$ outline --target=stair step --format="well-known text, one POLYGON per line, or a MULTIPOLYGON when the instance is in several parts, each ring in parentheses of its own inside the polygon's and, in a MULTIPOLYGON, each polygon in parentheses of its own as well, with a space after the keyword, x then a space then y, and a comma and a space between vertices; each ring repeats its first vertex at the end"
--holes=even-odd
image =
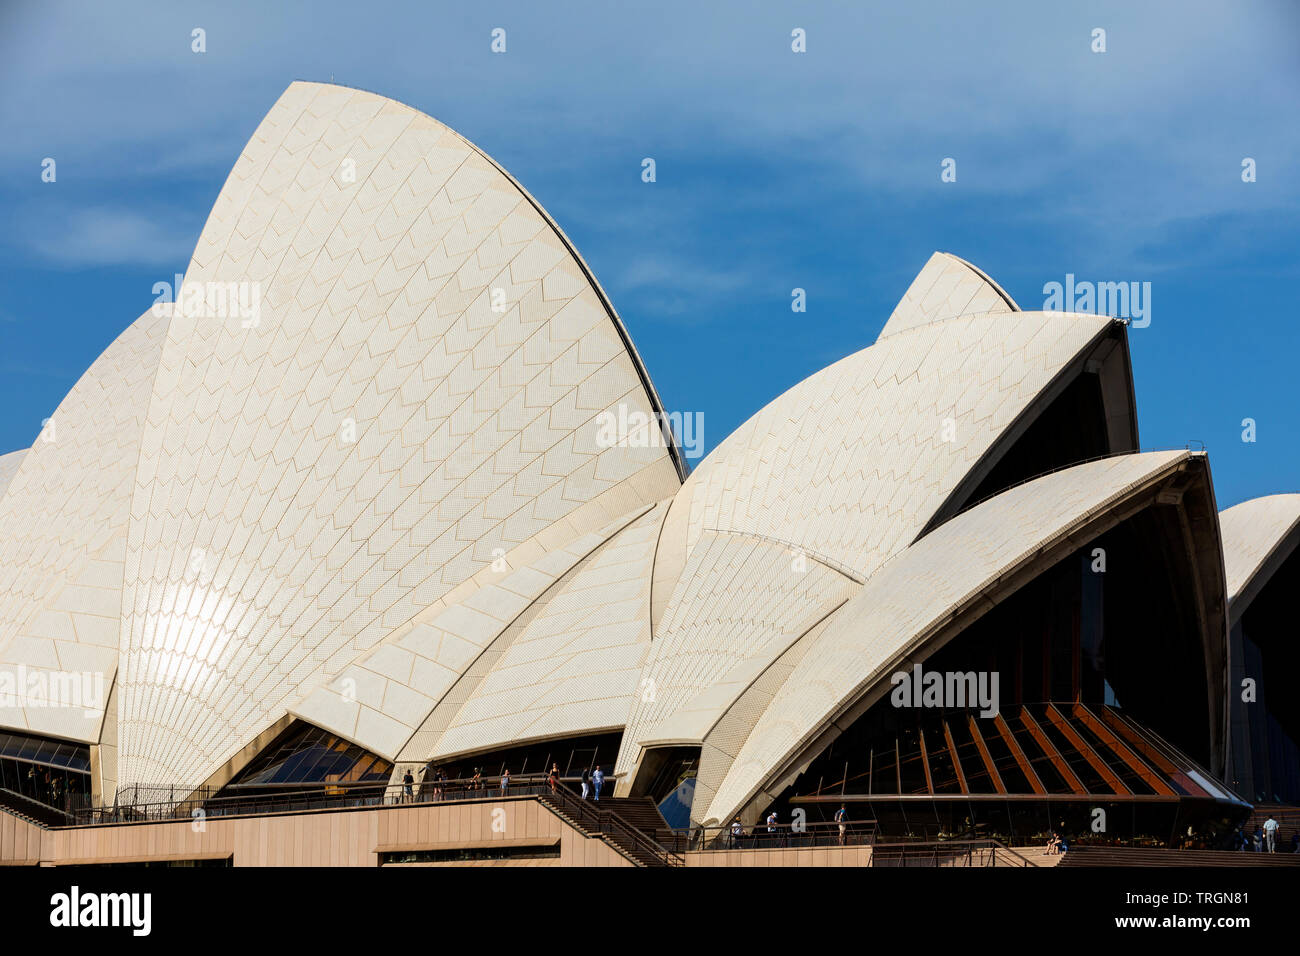
MULTIPOLYGON (((617 849, 634 862, 643 866, 662 866, 664 862, 660 855, 634 841, 632 837, 615 830, 611 832, 592 832, 572 816, 568 806, 578 797, 567 790, 562 794, 542 793, 540 799, 570 825, 588 837, 600 838, 617 849)), ((653 842, 656 829, 668 827, 653 802, 647 798, 617 798, 607 797, 599 801, 590 801, 587 805, 590 809, 613 819, 653 842)))
POLYGON ((1213 867, 1300 866, 1300 854, 1284 853, 1271 854, 1246 852, 1115 847, 1082 846, 1070 849, 1061 859, 1058 865, 1072 867, 1111 866, 1213 867))

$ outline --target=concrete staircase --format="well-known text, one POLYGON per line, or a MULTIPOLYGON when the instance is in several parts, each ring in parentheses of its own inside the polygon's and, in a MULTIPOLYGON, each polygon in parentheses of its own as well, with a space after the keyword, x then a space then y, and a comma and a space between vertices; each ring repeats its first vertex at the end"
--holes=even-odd
POLYGON ((1039 859, 1047 859, 1024 854, 1020 849, 1013 849, 993 840, 956 841, 942 843, 924 842, 884 843, 873 844, 870 866, 874 868, 922 868, 1001 867, 1032 868, 1039 866, 1039 859))
POLYGON ((0 787, 0 809, 43 829, 52 826, 66 825, 71 822, 68 814, 26 796, 0 787))
POLYGON ((47 825, 39 820, 22 812, 9 804, 5 799, 5 795, 9 792, 0 790, 0 811, 16 818, 26 823, 41 829, 48 829, 47 825))
POLYGON ((572 827, 587 836, 601 839, 636 865, 647 867, 680 866, 684 862, 679 855, 666 850, 655 841, 654 830, 667 825, 653 803, 647 799, 602 797, 600 801, 584 801, 566 789, 561 788, 555 794, 545 791, 537 796, 542 803, 572 827), (630 814, 631 821, 623 815, 630 814))
POLYGON ((1284 853, 1269 854, 1265 853, 1199 850, 1160 849, 1094 846, 1082 846, 1071 849, 1061 857, 1058 867, 1207 867, 1300 866, 1300 854, 1284 853))
POLYGON ((1261 828, 1271 815, 1279 824, 1276 840, 1278 853, 1290 853, 1291 843, 1294 834, 1300 831, 1300 807, 1277 805, 1260 804, 1256 806, 1251 815, 1243 825, 1241 830, 1247 835, 1253 834, 1257 826, 1261 828))
POLYGON ((602 796, 601 800, 592 804, 600 809, 612 811, 624 821, 650 838, 654 838, 656 834, 668 830, 669 826, 652 799, 648 797, 625 797, 621 798, 602 796))
POLYGON ((1031 846, 1014 846, 1009 848, 1031 862, 1038 868, 1051 868, 1057 866, 1065 856, 1061 854, 1046 854, 1042 844, 1031 846))

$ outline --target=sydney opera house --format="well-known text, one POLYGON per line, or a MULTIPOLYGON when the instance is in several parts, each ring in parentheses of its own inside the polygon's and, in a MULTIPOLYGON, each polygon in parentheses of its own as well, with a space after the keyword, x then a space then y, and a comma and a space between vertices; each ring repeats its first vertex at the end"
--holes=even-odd
POLYGON ((674 864, 871 863, 916 846, 1032 847, 1058 832, 1076 845, 1221 851, 1262 812, 1300 804, 1300 706, 1285 684, 1300 670, 1293 603, 1300 581, 1300 494, 1278 494, 1219 511, 1203 450, 1140 451, 1127 324, 1106 315, 1024 311, 978 267, 941 252, 926 262, 873 343, 780 394, 689 470, 651 379, 612 304, 560 228, 511 176, 458 134, 411 108, 365 91, 296 81, 257 127, 216 200, 179 289, 149 306, 84 373, 30 446, 0 458, 0 862, 16 864, 674 864), (581 796, 597 767, 605 780, 600 802, 581 796))

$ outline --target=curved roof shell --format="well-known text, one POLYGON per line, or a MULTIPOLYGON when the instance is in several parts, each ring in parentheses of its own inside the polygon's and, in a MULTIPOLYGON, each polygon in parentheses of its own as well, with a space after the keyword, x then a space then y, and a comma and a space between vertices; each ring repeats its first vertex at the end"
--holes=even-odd
POLYGON ((699 739, 694 731, 711 725, 730 702, 723 678, 732 667, 762 668, 782 654, 892 558, 910 545, 972 483, 971 475, 986 471, 1098 349, 1108 349, 1117 326, 1105 316, 1021 312, 1012 323, 1000 315, 963 316, 936 321, 892 335, 799 383, 742 425, 694 471, 672 503, 655 561, 654 641, 643 664, 641 684, 654 692, 634 701, 618 763, 619 772, 630 775, 646 746, 699 739))
POLYGON ((12 479, 20 467, 28 449, 22 449, 0 455, 0 497, 6 491, 12 479))
POLYGON ((446 759, 457 755, 535 740, 623 730, 632 702, 639 694, 640 665, 651 642, 649 612, 651 567, 667 504, 661 504, 633 521, 592 555, 523 626, 518 636, 505 648, 448 723, 447 730, 429 752, 413 751, 408 755, 418 759, 446 759))
MULTIPOLYGON (((489 670, 503 658, 574 577, 610 539, 630 525, 638 526, 651 507, 647 506, 604 527, 547 552, 534 561, 494 581, 469 590, 462 599, 431 606, 371 652, 348 665, 328 686, 318 688, 292 709, 296 715, 348 737, 356 743, 386 757, 422 761, 430 758, 448 729, 479 688, 489 670)), ((518 715, 504 708, 491 713, 496 722, 516 724, 518 715)))
MULTIPOLYGON (((620 320, 573 246, 529 194, 482 152, 428 116, 369 92, 295 82, 256 129, 216 200, 173 309, 150 310, 103 353, 54 414, 58 438, 0 458, 0 665, 106 674, 110 707, 0 710, 0 725, 105 745, 104 783, 179 785, 224 782, 292 720, 306 720, 394 761, 438 760, 528 742, 623 729, 624 784, 648 746, 701 744, 696 816, 724 820, 782 784, 893 665, 941 640, 954 615, 972 613, 1044 551, 1062 547, 1178 472, 1209 481, 1203 458, 1180 453, 1117 456, 1036 479, 971 507, 974 492, 1074 380, 1096 372, 1110 452, 1137 447, 1131 376, 1124 326, 1103 315, 1023 312, 989 277, 957 257, 936 252, 909 288, 874 344, 793 386, 723 441, 688 478, 670 440, 603 442, 600 415, 655 420, 663 409, 620 320)), ((1300 495, 1224 511, 1225 560, 1199 564, 1208 593, 1227 562, 1230 593, 1239 598, 1300 529, 1300 495)))
POLYGON ((226 181, 198 242, 166 338, 161 372, 148 404, 128 540, 120 683, 121 779, 141 783, 198 782, 315 688, 495 561, 515 569, 641 505, 670 496, 680 483, 676 452, 665 444, 600 446, 595 416, 620 407, 650 417, 660 408, 620 323, 563 236, 518 185, 474 147, 433 119, 375 94, 321 84, 293 83, 258 127, 226 181))
POLYGON ((1101 315, 1022 312, 1013 323, 994 315, 963 316, 925 325, 888 337, 797 384, 740 426, 695 469, 676 497, 663 546, 688 556, 706 532, 747 534, 800 550, 858 580, 865 580, 886 559, 912 542, 961 482, 978 465, 1001 450, 1000 441, 1016 422, 1031 416, 1053 384, 1075 371, 1091 348, 1109 336, 1115 322, 1101 315))
POLYGON ((535 739, 606 729, 616 712, 627 726, 617 772, 630 776, 644 747, 701 741, 747 684, 736 675, 764 670, 849 599, 881 564, 916 539, 975 467, 997 457, 1063 381, 1080 372, 1090 354, 1117 331, 1105 316, 1029 313, 1017 324, 988 314, 940 321, 893 336, 802 382, 752 418, 703 462, 656 521, 657 536, 625 530, 606 546, 619 554, 635 533, 637 559, 621 563, 620 578, 604 572, 599 556, 581 581, 566 582, 523 639, 497 658, 489 675, 472 693, 438 745, 407 748, 403 759, 443 757, 535 739), (563 628, 543 637, 547 628, 595 619, 602 628, 579 639, 601 645, 582 656, 582 671, 558 687, 527 684, 539 675, 566 674, 573 666, 563 628), (532 700, 564 702, 546 721, 537 720, 532 700), (636 605, 653 595, 649 621, 636 605), (583 586, 598 573, 601 587, 583 586))
POLYGON ((145 411, 160 361, 171 307, 161 304, 142 315, 115 340, 90 367, 43 425, 42 433, 30 449, 5 458, 21 458, 0 501, 0 670, 24 668, 34 693, 24 706, 0 708, 0 725, 87 742, 96 742, 118 659, 127 530, 145 411), (52 681, 73 681, 61 692, 52 681), (60 699, 75 689, 78 701, 60 699))
POLYGON ((1043 559, 1053 549, 1078 547, 1096 532, 1089 526, 1135 496, 1155 488, 1182 469, 1199 465, 1204 476, 1203 458, 1183 451, 1119 456, 1074 467, 1016 486, 949 521, 886 564, 824 629, 776 688, 759 688, 764 701, 755 706, 758 714, 743 734, 736 735, 714 755, 720 765, 711 782, 703 771, 696 798, 711 796, 707 810, 698 806, 694 814, 701 822, 731 820, 765 787, 770 795, 792 777, 791 762, 848 723, 848 715, 871 689, 880 689, 889 674, 927 656, 931 643, 960 615, 999 599, 1017 571, 1043 559))
POLYGON ((1222 539, 1230 623, 1235 624, 1258 592, 1277 568, 1300 544, 1300 494, 1289 493, 1261 497, 1244 501, 1220 513, 1220 527, 1222 539))
POLYGON ((879 338, 884 338, 902 331, 934 322, 965 315, 990 314, 1007 314, 1021 310, 1004 290, 975 266, 949 253, 935 252, 911 284, 882 329, 879 338))

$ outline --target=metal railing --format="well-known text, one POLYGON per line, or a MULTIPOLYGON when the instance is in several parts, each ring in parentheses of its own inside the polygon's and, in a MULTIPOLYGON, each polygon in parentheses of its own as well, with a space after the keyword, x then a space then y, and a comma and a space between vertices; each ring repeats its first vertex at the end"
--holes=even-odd
POLYGON ((688 831, 660 830, 654 834, 656 841, 675 852, 703 851, 865 846, 874 845, 879 834, 876 820, 859 820, 842 823, 830 822, 759 824, 752 828, 729 825, 695 826, 688 831))
POLYGON ((684 859, 679 851, 662 843, 657 834, 653 837, 623 820, 614 810, 600 807, 598 802, 584 800, 562 785, 553 792, 547 786, 541 795, 543 800, 550 803, 585 830, 609 836, 611 840, 644 861, 649 856, 657 865, 678 866, 684 865, 684 859))
POLYGON ((875 867, 939 867, 943 866, 980 867, 1010 866, 1020 868, 1033 868, 1039 865, 995 839, 979 839, 878 844, 873 849, 870 866, 875 867))
POLYGON ((632 857, 661 865, 678 866, 684 862, 680 854, 623 820, 617 812, 578 797, 567 785, 578 781, 558 779, 553 790, 547 774, 512 776, 507 786, 480 778, 426 779, 419 783, 379 783, 263 786, 251 793, 191 791, 182 797, 75 809, 63 826, 94 826, 204 818, 278 814, 308 811, 539 797, 587 832, 606 836, 632 857))
POLYGON ((205 816, 209 817, 259 815, 333 809, 343 809, 489 799, 522 796, 537 796, 549 790, 546 775, 513 776, 508 787, 502 788, 498 782, 469 779, 416 783, 409 788, 401 782, 298 784, 260 786, 248 793, 238 793, 235 787, 216 792, 208 790, 186 791, 183 787, 175 792, 186 794, 180 797, 73 809, 69 825, 81 826, 160 821, 205 816))
POLYGON ((0 808, 30 823, 43 827, 66 824, 71 818, 71 814, 68 810, 48 803, 17 791, 6 788, 0 788, 0 808))
MULTIPOLYGON (((404 782, 387 782, 261 785, 244 793, 229 787, 222 790, 155 789, 155 793, 170 794, 162 798, 131 801, 120 800, 112 805, 72 808, 69 825, 113 824, 191 818, 199 811, 206 816, 258 815, 330 809, 341 809, 495 799, 550 794, 547 774, 511 775, 508 786, 502 787, 499 780, 468 778, 415 782, 408 787, 404 782)), ((564 785, 573 781, 558 780, 556 790, 578 800, 564 785)))

